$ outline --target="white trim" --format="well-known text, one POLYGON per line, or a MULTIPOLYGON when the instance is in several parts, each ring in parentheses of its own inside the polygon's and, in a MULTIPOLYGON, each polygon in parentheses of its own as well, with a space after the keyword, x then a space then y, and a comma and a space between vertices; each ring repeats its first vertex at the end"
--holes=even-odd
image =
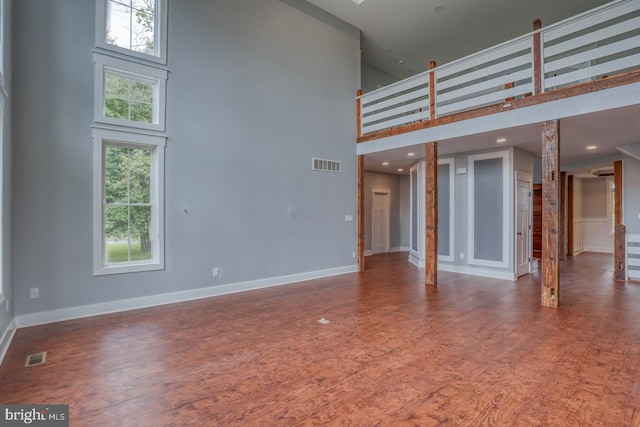
POLYGON ((498 279, 512 281, 516 281, 515 272, 502 272, 489 269, 485 268, 476 268, 469 266, 454 264, 438 264, 438 271, 444 271, 468 275, 484 277, 498 279))
POLYGON ((408 260, 411 264, 412 264, 419 268, 424 268, 425 266, 425 261, 424 259, 420 259, 416 254, 411 251, 410 252, 408 260))
POLYGON ((370 256, 374 255, 373 251, 371 250, 365 250, 364 252, 364 256, 370 256))
POLYGON ((166 128, 165 120, 166 102, 166 83, 168 76, 167 70, 102 54, 95 51, 93 56, 94 64, 94 122, 164 132, 166 128), (154 90, 153 99, 153 122, 149 123, 115 118, 105 116, 105 96, 104 75, 107 70, 126 76, 127 78, 143 80, 153 83, 154 90))
POLYGON ((4 56, 6 49, 5 42, 6 38, 4 32, 7 27, 5 23, 6 19, 6 9, 4 0, 0 0, 0 91, 4 92, 5 96, 7 93, 6 89, 5 74, 5 65, 4 56))
POLYGON ((583 252, 608 253, 613 254, 614 250, 613 249, 609 247, 599 246, 585 246, 583 250, 583 252))
POLYGON ((164 148, 166 144, 166 138, 158 136, 97 128, 93 128, 92 135, 94 142, 94 163, 93 168, 94 178, 93 183, 94 201, 93 205, 94 229, 94 275, 101 275, 147 271, 164 269, 164 148), (152 228, 155 232, 157 239, 157 244, 153 246, 153 258, 148 261, 133 262, 120 265, 104 265, 104 225, 102 217, 104 177, 103 162, 104 145, 108 143, 119 143, 128 146, 154 147, 152 159, 151 182, 152 228))
POLYGON ((438 261, 453 262, 455 261, 454 253, 455 253, 454 246, 455 238, 454 240, 455 232, 455 217, 454 213, 455 205, 455 159, 452 157, 446 158, 438 159, 438 165, 445 164, 449 164, 449 187, 450 191, 449 198, 449 255, 438 255, 438 261))
POLYGON ((167 0, 156 0, 156 15, 155 28, 158 30, 155 35, 154 41, 155 45, 156 55, 151 55, 114 45, 105 42, 107 9, 107 0, 96 0, 96 30, 95 37, 96 46, 102 49, 119 53, 127 56, 163 64, 167 64, 167 0))
POLYGON ((149 296, 73 307, 16 316, 15 321, 16 326, 20 328, 100 315, 181 302, 206 298, 235 293, 301 282, 333 276, 358 272, 357 264, 347 266, 256 280, 218 286, 195 289, 149 296))
POLYGON ((409 247, 407 246, 401 246, 399 247, 391 247, 390 249, 390 253, 404 252, 408 252, 409 251, 409 247))
POLYGON ((511 199, 509 196, 509 190, 511 181, 509 176, 510 164, 510 160, 509 151, 498 151, 487 153, 468 155, 468 209, 469 213, 468 218, 468 253, 469 255, 468 264, 500 268, 508 268, 509 260, 510 212, 511 199), (480 160, 497 159, 502 158, 502 200, 503 204, 502 209, 503 226, 502 231, 502 261, 497 261, 485 260, 475 258, 474 241, 475 196, 474 191, 474 165, 475 161, 480 160))
POLYGON ((5 330, 0 338, 0 365, 1 365, 7 353, 13 338, 15 334, 16 329, 16 325, 15 318, 12 318, 5 330))
POLYGON ((523 181, 529 183, 529 216, 528 221, 529 229, 528 227, 529 239, 528 250, 529 266, 528 271, 532 272, 533 250, 532 248, 533 240, 533 174, 515 171, 514 176, 514 189, 513 193, 514 201, 513 203, 514 207, 514 215, 513 222, 514 226, 513 239, 513 248, 514 270, 516 277, 518 272, 517 257, 517 217, 518 213, 517 208, 517 201, 518 181, 523 181))

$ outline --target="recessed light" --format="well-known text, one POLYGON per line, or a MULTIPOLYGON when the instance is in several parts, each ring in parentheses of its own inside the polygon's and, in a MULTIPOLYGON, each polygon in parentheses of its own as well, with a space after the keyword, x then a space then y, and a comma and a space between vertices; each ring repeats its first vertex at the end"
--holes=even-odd
POLYGON ((404 62, 401 58, 399 61, 398 59, 398 64, 404 64, 404 62))
POLYGON ((591 146, 587 146, 586 149, 589 150, 594 150, 598 147, 595 145, 589 145, 591 146))
POLYGON ((359 5, 359 4, 363 3, 364 0, 352 0, 355 4, 359 5))
POLYGON ((388 166, 389 164, 389 162, 382 162, 383 167, 384 166, 388 166))
POLYGON ((507 141, 507 139, 502 137, 503 138, 499 138, 495 141, 498 143, 503 143, 507 141))
POLYGON ((415 153, 414 152, 410 152, 407 154, 410 158, 411 157, 415 156, 415 153))
POLYGON ((403 172, 404 169, 400 168, 398 168, 397 171, 399 172, 403 172))

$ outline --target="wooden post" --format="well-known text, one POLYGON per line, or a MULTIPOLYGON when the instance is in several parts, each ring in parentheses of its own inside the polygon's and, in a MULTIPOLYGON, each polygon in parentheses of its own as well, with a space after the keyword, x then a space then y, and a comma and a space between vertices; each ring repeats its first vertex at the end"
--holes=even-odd
POLYGON ((623 165, 621 160, 614 162, 614 187, 615 185, 614 194, 614 219, 615 217, 614 224, 618 225, 623 223, 623 213, 622 209, 623 203, 623 165))
POLYGON ((614 161, 614 223, 615 227, 614 242, 615 261, 614 262, 614 274, 615 280, 626 280, 626 228, 623 224, 623 214, 622 210, 623 198, 623 166, 622 161, 614 161))
POLYGON ((559 244, 559 231, 560 207, 559 198, 560 188, 559 184, 560 172, 559 168, 560 160, 560 138, 559 134, 560 128, 558 119, 544 122, 542 132, 542 157, 543 199, 542 250, 542 265, 541 302, 542 306, 557 308, 559 304, 560 291, 559 266, 560 249, 559 244))
POLYGON ((425 223, 426 227, 425 246, 425 285, 437 285, 438 229, 438 199, 437 195, 438 189, 438 167, 437 142, 425 143, 425 223))
MULTIPOLYGON (((534 84, 534 95, 542 93, 542 50, 541 52, 542 45, 541 40, 541 36, 540 32, 536 32, 533 36, 533 68, 534 74, 533 78, 534 84)), ((542 29, 542 23, 540 19, 536 19, 533 23, 533 30, 536 31, 542 29)))
POLYGON ((573 256, 574 252, 574 178, 573 174, 568 176, 567 191, 567 202, 568 206, 567 211, 567 250, 568 256, 573 256))
POLYGON ((560 183, 560 260, 566 260, 566 243, 565 238, 566 234, 565 230, 566 230, 566 184, 567 176, 566 172, 560 172, 560 178, 561 182, 560 183))
POLYGON ((357 248, 358 272, 365 272, 364 240, 364 218, 365 214, 364 191, 364 155, 358 155, 358 171, 357 204, 358 208, 357 227, 358 238, 357 241, 357 248))
POLYGON ((357 137, 361 137, 362 136, 361 123, 361 101, 360 96, 364 93, 361 89, 357 91, 357 102, 356 106, 357 112, 357 137))
POLYGON ((626 226, 621 224, 615 225, 614 248, 614 260, 614 276, 616 281, 622 281, 626 280, 626 226))
MULTIPOLYGON (((435 72, 431 71, 429 75, 429 87, 430 93, 429 92, 430 111, 430 120, 434 120, 436 118, 435 103, 436 92, 435 87, 435 72)), ((430 61, 429 65, 429 69, 432 70, 436 67, 436 61, 430 61)))

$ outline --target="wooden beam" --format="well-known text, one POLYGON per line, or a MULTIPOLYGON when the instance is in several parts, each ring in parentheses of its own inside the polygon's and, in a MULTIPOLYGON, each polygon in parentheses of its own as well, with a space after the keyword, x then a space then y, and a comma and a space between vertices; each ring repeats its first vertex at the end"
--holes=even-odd
MULTIPOLYGON (((538 31, 533 36, 533 61, 534 79, 533 77, 534 85, 534 95, 542 94, 542 81, 543 77, 542 70, 542 62, 541 39, 541 33, 538 31)), ((535 31, 542 29, 542 23, 540 19, 536 19, 533 23, 533 30, 535 31)))
POLYGON ((559 163, 560 157, 560 138, 559 134, 560 128, 558 119, 544 122, 542 132, 542 168, 543 192, 542 259, 541 304, 546 307, 559 307, 559 259, 560 255, 559 234, 560 205, 559 201, 560 191, 559 181, 560 175, 559 163))
POLYGON ((615 227, 614 242, 614 276, 616 280, 626 280, 626 228, 623 224, 623 213, 622 209, 623 203, 623 166, 622 161, 614 161, 614 223, 615 227))
POLYGON ((622 160, 614 162, 614 183, 615 187, 614 194, 614 225, 623 224, 623 166, 622 160))
POLYGON ((560 260, 566 260, 566 239, 565 241, 566 233, 566 184, 567 176, 566 172, 560 172, 560 178, 561 182, 560 183, 560 260))
POLYGON ((567 241, 567 250, 568 256, 573 256, 574 252, 574 178, 573 174, 568 176, 567 191, 567 205, 568 203, 567 212, 567 241))
POLYGON ((626 226, 622 224, 615 225, 614 248, 614 277, 616 281, 622 281, 626 280, 626 226))
POLYGON ((357 238, 358 271, 363 272, 365 271, 364 240, 364 232, 365 234, 364 225, 365 210, 364 195, 364 188, 365 184, 364 181, 365 177, 364 168, 364 155, 358 155, 358 170, 357 203, 358 209, 357 226, 358 240, 357 238))
POLYGON ((438 198, 437 194, 438 186, 438 169, 437 142, 425 143, 425 223, 426 227, 425 250, 425 285, 437 285, 438 229, 438 198))
MULTIPOLYGON (((436 116, 436 110, 435 112, 436 106, 435 101, 436 97, 435 84, 435 72, 431 71, 429 75, 429 91, 430 91, 429 95, 430 109, 430 120, 435 120, 436 116)), ((436 67, 436 61, 430 61, 429 65, 429 69, 432 70, 436 67)))
POLYGON ((364 93, 361 89, 357 91, 357 97, 356 101, 357 101, 356 107, 357 111, 357 137, 361 137, 362 135, 361 114, 361 100, 359 97, 364 93))

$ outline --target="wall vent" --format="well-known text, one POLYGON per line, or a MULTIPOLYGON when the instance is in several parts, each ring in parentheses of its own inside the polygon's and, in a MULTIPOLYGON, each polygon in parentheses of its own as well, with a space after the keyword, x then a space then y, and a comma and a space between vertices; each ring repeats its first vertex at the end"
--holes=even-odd
POLYGON ((341 161, 336 161, 323 159, 313 158, 313 163, 312 167, 314 171, 337 172, 341 172, 341 161))
POLYGON ((46 352, 43 352, 39 353, 28 355, 26 360, 25 367, 28 367, 37 365, 44 364, 46 360, 46 352))

